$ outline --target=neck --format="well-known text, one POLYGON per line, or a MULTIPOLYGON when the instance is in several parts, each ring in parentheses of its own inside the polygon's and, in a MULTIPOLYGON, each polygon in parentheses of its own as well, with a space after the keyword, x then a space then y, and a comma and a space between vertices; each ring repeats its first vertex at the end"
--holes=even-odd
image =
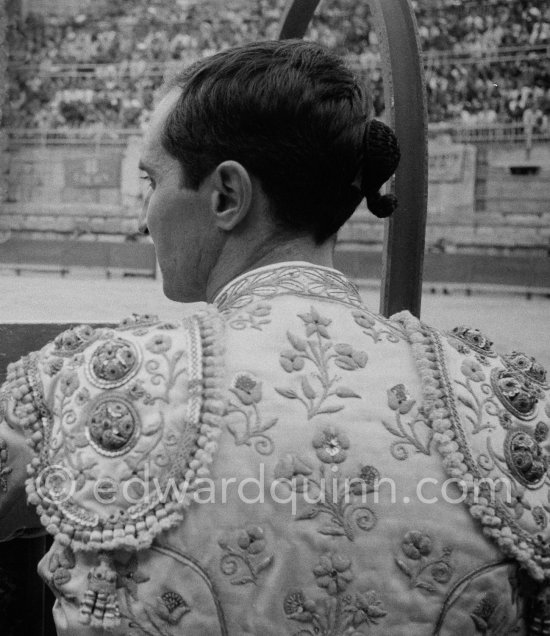
POLYGON ((268 245, 256 246, 254 250, 246 254, 234 252, 231 258, 220 258, 209 279, 207 289, 207 302, 211 302, 225 285, 240 275, 264 266, 290 261, 301 261, 325 267, 333 267, 333 258, 334 242, 330 240, 321 245, 316 245, 312 239, 306 238, 300 238, 284 241, 278 244, 272 242, 268 245))

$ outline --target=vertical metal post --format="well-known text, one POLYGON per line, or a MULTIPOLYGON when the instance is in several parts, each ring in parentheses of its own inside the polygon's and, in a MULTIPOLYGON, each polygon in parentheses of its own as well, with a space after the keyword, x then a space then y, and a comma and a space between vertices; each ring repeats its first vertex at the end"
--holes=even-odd
POLYGON ((427 152, 427 114, 424 73, 420 51, 416 21, 410 0, 369 0, 378 31, 383 70, 386 111, 389 116, 389 123, 394 129, 400 144, 402 157, 392 186, 398 198, 399 207, 392 217, 386 221, 385 227, 380 312, 387 316, 405 309, 416 315, 420 315, 427 204, 428 165, 427 152))
MULTIPOLYGON (((393 127, 400 142, 402 159, 392 186, 399 200, 399 207, 393 217, 386 221, 384 242, 382 282, 380 312, 387 316, 406 308, 418 317, 420 312, 427 203, 427 116, 424 73, 421 59, 416 21, 410 0, 367 0, 377 26, 382 60, 386 109, 389 116, 389 124, 393 127)), ((289 0, 280 26, 280 39, 303 37, 320 0, 289 0)))
MULTIPOLYGON (((7 62, 8 58, 7 41, 7 22, 8 18, 4 1, 0 2, 0 123, 3 116, 7 98, 7 62)), ((8 185, 7 184, 8 160, 7 151, 8 140, 7 131, 0 128, 0 203, 6 198, 8 185)))
POLYGON ((284 13, 280 22, 279 33, 279 40, 298 38, 302 38, 305 34, 311 19, 317 7, 320 3, 320 0, 290 0, 286 5, 284 13))

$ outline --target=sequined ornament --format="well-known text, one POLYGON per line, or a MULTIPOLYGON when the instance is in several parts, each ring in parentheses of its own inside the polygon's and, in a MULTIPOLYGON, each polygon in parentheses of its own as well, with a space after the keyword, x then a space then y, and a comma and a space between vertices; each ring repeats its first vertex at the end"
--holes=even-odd
POLYGON ((157 324, 161 321, 158 316, 153 314, 139 314, 133 313, 132 315, 122 320, 118 328, 119 331, 152 326, 157 324))
POLYGON ((139 429, 139 417, 133 405, 126 399, 118 395, 107 393, 94 400, 90 406, 86 426, 86 436, 96 451, 103 455, 110 456, 120 455, 128 452, 135 443, 139 429))
POLYGON ((95 330, 88 325, 81 325, 69 329, 57 336, 54 341, 54 352, 57 356, 68 357, 81 352, 95 340, 97 336, 95 330))
POLYGON ((528 380, 533 382, 546 389, 550 387, 546 381, 547 377, 546 369, 531 356, 529 356, 521 352, 514 351, 510 354, 503 356, 503 359, 507 366, 523 374, 528 380))
POLYGON ((493 342, 490 340, 478 329, 461 326, 453 328, 451 335, 460 340, 475 351, 485 356, 492 357, 496 357, 496 353, 492 349, 493 342))
POLYGON ((548 465, 548 458, 543 452, 537 441, 529 433, 519 430, 514 431, 509 431, 506 438, 504 447, 506 462, 509 468, 520 483, 528 488, 532 489, 540 487, 544 481, 548 465))
POLYGON ((491 383, 495 393, 506 409, 519 419, 529 420, 535 417, 538 398, 538 391, 534 387, 524 380, 521 374, 505 369, 494 369, 491 374, 491 383))
POLYGON ((137 374, 140 364, 140 357, 137 349, 128 341, 116 338, 103 343, 97 347, 93 354, 87 367, 87 375, 90 382, 96 386, 103 388, 115 388, 127 382, 137 374))

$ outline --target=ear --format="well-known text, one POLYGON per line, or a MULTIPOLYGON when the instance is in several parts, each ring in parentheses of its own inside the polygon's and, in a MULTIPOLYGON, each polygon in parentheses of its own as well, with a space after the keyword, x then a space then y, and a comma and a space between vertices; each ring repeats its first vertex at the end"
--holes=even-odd
POLYGON ((231 231, 245 219, 250 211, 252 199, 252 180, 247 170, 239 163, 235 161, 224 161, 212 173, 211 211, 214 216, 217 227, 225 231, 231 231))

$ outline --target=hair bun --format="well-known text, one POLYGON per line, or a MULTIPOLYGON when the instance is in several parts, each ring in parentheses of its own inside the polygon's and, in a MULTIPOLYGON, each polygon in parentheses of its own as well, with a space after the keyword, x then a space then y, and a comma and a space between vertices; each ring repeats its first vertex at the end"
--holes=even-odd
POLYGON ((397 139, 392 129, 379 120, 373 119, 367 123, 363 140, 363 160, 361 190, 367 201, 367 206, 372 213, 379 218, 385 218, 391 215, 397 207, 397 199, 394 194, 381 195, 379 191, 383 184, 387 182, 395 172, 399 164, 401 154, 397 139))
POLYGON ((386 218, 390 216, 398 206, 398 201, 396 196, 392 194, 381 195, 379 191, 369 194, 366 196, 368 209, 378 218, 386 218))

